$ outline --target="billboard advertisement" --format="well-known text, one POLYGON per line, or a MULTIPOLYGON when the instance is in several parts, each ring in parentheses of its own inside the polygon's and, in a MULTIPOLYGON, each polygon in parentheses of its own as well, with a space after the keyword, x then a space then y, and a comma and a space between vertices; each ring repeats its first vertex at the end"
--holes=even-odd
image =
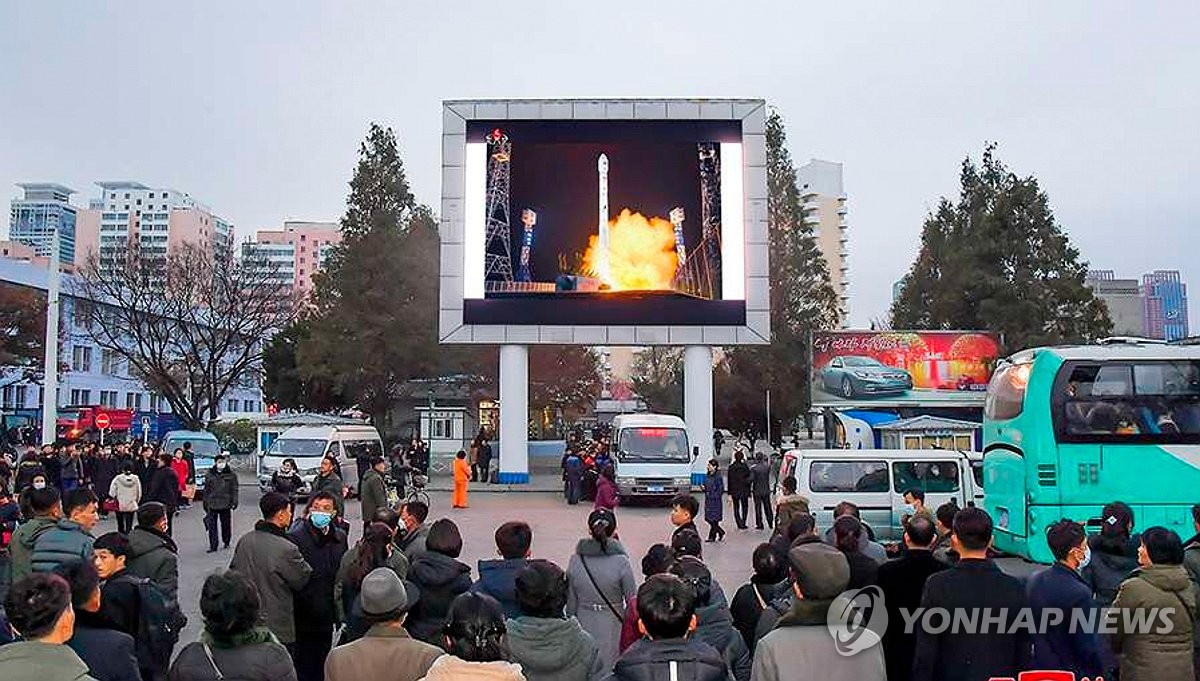
POLYGON ((982 406, 987 385, 1000 353, 1000 339, 996 334, 973 331, 829 331, 814 333, 812 337, 812 402, 815 407, 887 406, 982 406))
POLYGON ((769 340, 764 104, 761 100, 467 100, 445 102, 443 149, 442 292, 440 335, 443 342, 540 342, 620 345, 765 343, 769 340))

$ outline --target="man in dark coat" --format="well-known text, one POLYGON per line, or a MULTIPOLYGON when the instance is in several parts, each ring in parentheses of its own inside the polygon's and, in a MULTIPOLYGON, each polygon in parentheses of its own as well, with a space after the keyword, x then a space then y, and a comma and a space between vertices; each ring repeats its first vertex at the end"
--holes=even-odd
POLYGON ((334 496, 337 507, 337 516, 343 519, 345 514, 343 489, 344 483, 338 472, 339 468, 337 461, 333 457, 327 456, 321 460, 318 474, 314 479, 311 492, 314 494, 318 492, 326 492, 334 496))
POLYGON ((766 458, 762 453, 757 453, 755 463, 751 468, 751 490, 753 496, 757 530, 764 530, 764 517, 766 525, 771 524, 774 519, 771 501, 770 466, 766 458))
POLYGON ((485 483, 490 482, 490 469, 493 456, 493 450, 491 445, 485 437, 481 441, 477 458, 477 464, 480 480, 485 483))
POLYGON ((177 475, 171 466, 171 456, 162 453, 157 459, 157 466, 149 476, 149 487, 143 487, 144 491, 142 502, 157 502, 163 504, 167 512, 167 524, 166 535, 171 536, 173 527, 173 518, 178 507, 180 483, 177 475))
POLYGON ((306 520, 287 534, 289 539, 299 548, 302 557, 313 569, 307 584, 295 594, 296 647, 294 661, 298 681, 322 681, 326 659, 331 648, 332 635, 338 619, 334 599, 334 589, 339 566, 348 548, 346 534, 333 523, 336 512, 336 505, 333 496, 323 492, 313 495, 309 500, 306 520))
POLYGON ((56 566, 54 571, 68 583, 71 589, 71 598, 76 617, 74 633, 67 644, 88 667, 90 675, 98 681, 142 681, 138 665, 133 637, 115 629, 100 614, 102 599, 99 574, 91 561, 75 560, 56 566))
POLYGON ((208 553, 215 553, 218 548, 218 528, 225 548, 230 547, 231 537, 231 512, 238 507, 239 494, 239 485, 236 473, 229 468, 226 456, 222 453, 214 457, 214 464, 205 477, 202 503, 206 513, 204 523, 208 533, 209 543, 208 553))
POLYGON ((101 516, 106 518, 108 513, 105 507, 105 500, 109 498, 109 492, 112 481, 118 473, 118 461, 108 449, 104 448, 100 450, 92 463, 92 478, 94 490, 100 500, 99 511, 101 516))
POLYGON ((291 526, 292 516, 290 499, 270 491, 260 499, 259 508, 263 519, 257 522, 253 531, 243 536, 237 543, 229 569, 240 571, 255 583, 261 599, 261 615, 265 625, 295 658, 296 652, 295 594, 306 586, 313 570, 305 560, 298 547, 287 538, 286 531, 291 526))
POLYGON ((739 449, 734 451, 734 460, 730 465, 727 473, 728 485, 728 492, 732 499, 735 524, 738 529, 747 529, 747 519, 749 508, 749 500, 751 496, 751 481, 752 475, 749 467, 744 459, 744 453, 739 449))
POLYGON ((1033 635, 1034 663, 1037 669, 1067 670, 1074 672, 1076 678, 1096 678, 1103 674, 1104 662, 1100 640, 1095 631, 1089 631, 1087 627, 1075 627, 1071 624, 1078 616, 1087 622, 1094 605, 1091 591, 1078 572, 1091 559, 1085 528, 1079 523, 1064 519, 1047 529, 1047 541, 1056 560, 1054 565, 1033 575, 1027 584, 1027 594, 1036 622, 1047 622, 1042 612, 1048 609, 1064 613, 1063 621, 1040 630, 1033 635))
MULTIPOLYGON (((890 623, 903 623, 901 609, 914 613, 920 606, 921 598, 927 579, 948 567, 933 556, 931 549, 937 538, 933 523, 923 516, 914 518, 906 526, 903 539, 906 550, 902 558, 879 565, 876 584, 882 591, 890 623)), ((906 632, 903 626, 894 625, 887 627, 882 640, 889 681, 908 681, 912 674, 912 665, 916 643, 915 632, 906 632)))
POLYGON ((1024 585, 1017 578, 1004 574, 987 556, 993 528, 992 520, 984 510, 972 507, 960 510, 954 517, 952 543, 960 558, 956 566, 927 578, 920 607, 945 609, 950 612, 989 608, 992 615, 1003 614, 1000 622, 993 622, 986 633, 969 633, 951 628, 936 634, 927 632, 921 625, 916 625, 916 648, 913 667, 913 681, 983 681, 995 677, 1016 677, 1020 671, 1032 669, 1031 638, 1026 627, 1014 625, 1019 613, 1027 604, 1024 585))
POLYGON ((675 563, 670 572, 692 586, 696 594, 696 611, 697 623, 693 638, 711 646, 721 654, 731 677, 736 681, 749 681, 751 676, 751 659, 749 650, 740 632, 735 628, 729 606, 712 602, 712 575, 707 566, 699 560, 686 558, 675 563))
POLYGON ((582 484, 584 469, 583 459, 572 446, 564 455, 562 464, 565 487, 565 496, 569 505, 577 505, 582 495, 582 484))
POLYGON ((711 646, 697 639, 694 635, 696 604, 695 590, 674 574, 659 574, 648 577, 636 594, 640 630, 645 636, 628 648, 616 662, 607 681, 649 681, 653 679, 677 679, 681 681, 724 681, 729 678, 725 662, 720 653, 711 646))
POLYGON ((167 533, 168 523, 167 509, 163 504, 156 502, 142 503, 136 513, 136 525, 130 532, 128 536, 129 553, 126 568, 131 575, 148 579, 173 600, 178 599, 178 547, 167 533))
POLYGON ((369 469, 361 480, 359 488, 362 517, 364 521, 364 527, 370 523, 377 509, 388 506, 387 487, 383 474, 387 467, 387 461, 381 456, 371 457, 369 469))
POLYGON ((471 588, 473 592, 484 593, 496 599, 504 610, 506 619, 514 619, 521 614, 516 599, 516 576, 529 562, 532 539, 532 530, 527 523, 519 521, 510 521, 501 525, 495 532, 495 540, 501 560, 480 560, 478 564, 479 578, 471 588))

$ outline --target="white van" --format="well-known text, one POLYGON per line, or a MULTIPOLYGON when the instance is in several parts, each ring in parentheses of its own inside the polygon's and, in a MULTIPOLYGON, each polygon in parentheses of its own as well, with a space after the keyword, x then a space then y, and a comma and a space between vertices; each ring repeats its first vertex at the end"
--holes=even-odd
POLYGON ((318 473, 321 460, 326 456, 333 456, 340 464, 340 476, 352 495, 356 494, 360 470, 364 469, 371 457, 383 455, 383 446, 379 433, 374 427, 365 425, 329 425, 325 426, 298 426, 290 428, 279 435, 265 452, 260 453, 258 468, 260 487, 263 491, 270 490, 272 474, 278 470, 284 460, 290 458, 295 461, 298 473, 309 489, 318 473))
POLYGON ((833 524, 835 507, 844 500, 858 505, 862 521, 871 527, 877 538, 900 539, 902 534, 901 519, 904 508, 904 492, 910 489, 921 489, 926 493, 925 505, 932 513, 941 505, 952 500, 961 508, 972 506, 983 508, 982 453, 947 450, 861 450, 834 449, 830 450, 790 450, 784 454, 779 471, 779 482, 790 475, 796 477, 798 493, 808 498, 810 508, 820 528, 827 529, 833 524))
POLYGON ((623 498, 652 496, 669 497, 691 491, 693 462, 698 455, 699 447, 692 448, 686 423, 677 416, 652 414, 616 415, 611 424, 612 459, 619 495, 623 498))

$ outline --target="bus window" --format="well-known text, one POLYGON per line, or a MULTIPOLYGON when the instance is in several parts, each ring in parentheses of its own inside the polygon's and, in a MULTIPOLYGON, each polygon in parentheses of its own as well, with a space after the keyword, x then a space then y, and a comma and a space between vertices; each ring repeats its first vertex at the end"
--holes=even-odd
POLYGON ((893 481, 897 494, 912 489, 917 489, 929 493, 947 493, 959 491, 959 474, 957 462, 952 461, 922 461, 918 462, 893 462, 893 481))
POLYGON ((810 489, 814 492, 888 492, 887 467, 884 461, 815 461, 810 464, 809 479, 810 489))
POLYGON ((997 370, 989 384, 985 400, 985 417, 991 420, 1009 420, 1021 415, 1031 367, 1029 363, 1003 365, 997 370))
POLYGON ((1060 440, 1067 442, 1118 442, 1148 444, 1160 443, 1200 443, 1200 362, 1150 362, 1133 363, 1080 364, 1072 367, 1063 387, 1055 397, 1055 421, 1060 440))

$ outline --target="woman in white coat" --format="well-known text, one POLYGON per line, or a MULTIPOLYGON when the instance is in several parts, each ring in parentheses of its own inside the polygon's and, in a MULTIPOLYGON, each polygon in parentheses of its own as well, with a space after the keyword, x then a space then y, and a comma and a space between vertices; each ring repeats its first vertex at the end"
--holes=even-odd
POLYGON ((109 496, 117 501, 118 507, 116 513, 118 531, 122 534, 127 534, 132 530, 135 513, 141 502, 142 494, 140 479, 134 474, 130 463, 123 463, 119 474, 112 480, 109 490, 109 496))

